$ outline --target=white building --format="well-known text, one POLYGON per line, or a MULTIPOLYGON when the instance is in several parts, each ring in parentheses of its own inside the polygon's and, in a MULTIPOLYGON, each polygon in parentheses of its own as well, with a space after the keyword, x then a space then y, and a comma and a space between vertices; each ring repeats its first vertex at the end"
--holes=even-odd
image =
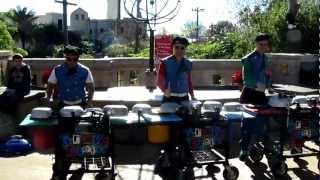
POLYGON ((107 19, 112 19, 114 20, 119 18, 120 20, 120 17, 118 17, 118 14, 120 10, 120 7, 119 7, 121 3, 118 1, 122 1, 120 0, 107 0, 107 19))
POLYGON ((70 20, 70 25, 71 25, 69 29, 70 31, 74 31, 78 32, 83 35, 86 34, 88 34, 89 30, 89 25, 90 19, 89 21, 88 13, 84 10, 81 8, 79 8, 77 9, 71 13, 70 20))
POLYGON ((44 15, 40 15, 36 17, 38 17, 35 22, 37 24, 42 24, 47 25, 51 24, 55 25, 58 29, 60 31, 64 30, 63 29, 63 15, 61 13, 57 13, 49 12, 51 13, 47 13, 44 15))
MULTIPOLYGON (((126 18, 122 19, 118 22, 116 18, 106 19, 90 19, 89 15, 83 8, 78 8, 72 12, 70 18, 70 25, 68 28, 69 31, 72 31, 80 34, 84 39, 88 39, 94 42, 100 41, 103 44, 107 45, 111 43, 116 39, 118 43, 124 43, 134 41, 136 36, 137 31, 140 39, 145 39, 147 36, 147 27, 145 23, 139 22, 137 23, 134 19, 126 18)), ((52 24, 56 26, 61 31, 63 31, 63 15, 59 13, 47 13, 44 15, 40 15, 36 21, 37 24, 52 24)), ((119 0, 108 0, 108 2, 116 3, 119 0)))

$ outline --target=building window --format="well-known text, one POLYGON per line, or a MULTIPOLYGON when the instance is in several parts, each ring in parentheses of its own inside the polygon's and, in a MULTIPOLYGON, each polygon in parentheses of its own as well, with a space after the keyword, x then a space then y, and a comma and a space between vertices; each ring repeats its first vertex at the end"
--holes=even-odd
POLYGON ((85 15, 83 14, 81 14, 81 19, 84 20, 85 20, 85 15))
POLYGON ((100 32, 103 33, 104 31, 103 27, 102 29, 101 27, 100 32))
POLYGON ((75 17, 76 20, 79 20, 79 14, 76 14, 75 17))
POLYGON ((91 35, 92 34, 92 30, 90 28, 89 34, 91 35))
POLYGON ((124 28, 122 26, 120 29, 120 33, 123 34, 124 32, 124 28))

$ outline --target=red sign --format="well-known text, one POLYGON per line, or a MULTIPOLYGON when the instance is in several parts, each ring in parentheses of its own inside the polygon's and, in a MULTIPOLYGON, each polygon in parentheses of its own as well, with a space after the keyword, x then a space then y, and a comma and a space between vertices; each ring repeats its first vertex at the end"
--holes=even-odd
POLYGON ((161 59, 162 59, 171 55, 172 53, 172 49, 171 45, 172 41, 172 36, 170 35, 159 35, 155 37, 155 64, 158 65, 161 59))

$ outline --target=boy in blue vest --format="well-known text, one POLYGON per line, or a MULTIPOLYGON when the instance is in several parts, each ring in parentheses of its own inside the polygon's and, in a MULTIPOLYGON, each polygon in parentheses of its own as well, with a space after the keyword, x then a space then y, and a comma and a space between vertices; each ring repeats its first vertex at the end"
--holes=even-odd
POLYGON ((81 53, 79 48, 73 46, 67 45, 64 52, 65 56, 65 62, 55 67, 51 73, 48 81, 47 98, 48 103, 53 93, 54 89, 57 89, 59 92, 58 96, 59 100, 59 108, 69 105, 92 106, 92 100, 94 92, 94 82, 91 71, 90 72, 89 68, 79 63, 79 56, 81 53), (85 89, 87 89, 87 98, 86 93, 85 89))
MULTIPOLYGON (((94 83, 92 75, 89 69, 85 66, 79 63, 78 64, 79 56, 81 53, 79 48, 69 45, 65 47, 64 55, 65 53, 65 62, 55 67, 51 73, 48 82, 47 97, 48 103, 53 94, 54 90, 58 90, 58 94, 59 102, 58 109, 59 109, 65 106, 75 105, 79 105, 83 107, 88 106, 92 106, 92 100, 94 92, 94 83), (87 89, 88 95, 86 96, 85 88, 87 89)), ((62 142, 58 139, 57 142, 54 153, 55 153, 55 162, 53 165, 53 171, 52 180, 58 179, 61 180, 66 180, 67 176, 67 171, 71 164, 66 157, 66 154, 62 147, 62 142)), ((68 132, 72 132, 74 128, 74 125, 63 121, 59 121, 58 128, 58 135, 62 133, 68 132)))
POLYGON ((185 57, 185 51, 189 43, 187 39, 181 37, 177 37, 172 40, 173 55, 170 56, 161 61, 159 69, 157 82, 158 86, 164 94, 163 102, 174 102, 179 103, 183 101, 189 101, 189 93, 192 99, 195 99, 194 95, 192 82, 191 78, 192 62, 185 57))

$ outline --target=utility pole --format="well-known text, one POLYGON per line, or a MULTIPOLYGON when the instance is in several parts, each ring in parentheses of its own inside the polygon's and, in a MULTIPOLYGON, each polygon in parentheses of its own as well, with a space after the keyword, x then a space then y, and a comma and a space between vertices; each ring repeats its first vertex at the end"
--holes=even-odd
POLYGON ((196 27, 197 25, 196 30, 196 38, 198 42, 199 38, 199 12, 203 12, 205 10, 201 8, 201 10, 198 6, 197 8, 191 10, 194 12, 196 12, 197 19, 196 20, 196 27))
MULTIPOLYGON (((134 52, 137 53, 140 45, 140 41, 139 36, 141 32, 140 31, 139 25, 139 21, 136 21, 136 30, 135 34, 136 32, 135 39, 135 47, 134 52)), ((136 8, 137 17, 140 18, 142 17, 140 9, 141 0, 137 0, 137 10, 136 8)))
POLYGON ((70 5, 74 5, 74 6, 78 4, 76 4, 67 2, 67 0, 63 0, 61 1, 55 0, 56 3, 60 3, 63 4, 63 23, 64 39, 64 45, 65 47, 68 43, 68 35, 67 20, 67 6, 70 5))

